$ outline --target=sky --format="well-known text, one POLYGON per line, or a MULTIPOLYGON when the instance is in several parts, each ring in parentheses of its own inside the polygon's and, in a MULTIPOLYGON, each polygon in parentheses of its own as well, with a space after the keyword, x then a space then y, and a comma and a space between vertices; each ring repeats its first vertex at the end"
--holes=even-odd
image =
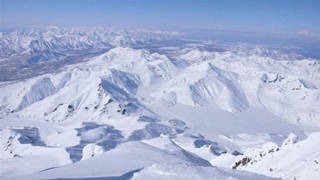
POLYGON ((0 28, 15 28, 54 25, 63 26, 98 26, 126 28, 142 28, 171 30, 192 29, 211 29, 248 32, 287 33, 298 33, 302 35, 320 35, 320 0, 213 0, 0 0, 0 28))

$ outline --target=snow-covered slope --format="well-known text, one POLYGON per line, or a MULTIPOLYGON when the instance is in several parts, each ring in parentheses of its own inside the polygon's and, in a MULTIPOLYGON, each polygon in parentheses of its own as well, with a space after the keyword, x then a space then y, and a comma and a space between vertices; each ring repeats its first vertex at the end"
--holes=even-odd
MULTIPOLYGON (((0 86, 0 165, 0 177, 4 179, 38 179, 111 177, 118 179, 272 179, 255 173, 286 179, 319 179, 320 159, 317 146, 320 123, 320 62, 310 59, 297 60, 278 59, 285 56, 277 53, 275 58, 261 49, 244 53, 245 49, 214 52, 196 48, 180 49, 176 48, 169 53, 158 51, 152 53, 146 49, 117 46, 83 62, 66 66, 60 71, 33 77, 23 81, 2 82, 0 86), (241 172, 237 170, 244 170, 253 172, 241 172)), ((96 31, 83 35, 85 44, 79 39, 73 40, 73 33, 82 34, 75 30, 71 35, 67 35, 70 47, 99 46, 99 42, 94 39, 96 31)), ((162 32, 156 32, 161 35, 169 36, 174 35, 162 32)), ((60 36, 61 30, 57 28, 55 36, 60 36)), ((25 49, 29 49, 30 44, 26 43, 25 49)), ((64 43, 60 48, 68 49, 64 43)), ((49 46, 40 46, 46 50, 49 46)), ((16 45, 23 46, 22 41, 16 45)))
POLYGON ((315 179, 320 177, 320 173, 319 171, 320 167, 319 163, 320 155, 320 148, 316 145, 320 140, 319 132, 310 134, 308 138, 299 142, 296 136, 292 134, 285 140, 281 146, 274 145, 270 144, 269 147, 267 146, 259 151, 255 151, 249 152, 245 158, 248 158, 249 162, 244 165, 240 164, 236 169, 246 169, 255 172, 263 173, 263 174, 271 176, 276 176, 281 177, 285 179, 315 179))

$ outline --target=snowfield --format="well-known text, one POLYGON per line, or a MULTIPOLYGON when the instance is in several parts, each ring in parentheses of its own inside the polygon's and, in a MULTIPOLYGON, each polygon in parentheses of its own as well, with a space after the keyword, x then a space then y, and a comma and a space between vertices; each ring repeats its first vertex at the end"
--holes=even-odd
MULTIPOLYGON (((172 32, 153 31, 125 32, 116 34, 102 30, 90 31, 75 29, 71 31, 55 28, 42 31, 29 31, 13 33, 8 37, 0 36, 0 46, 5 53, 0 58, 2 63, 20 54, 30 54, 65 50, 70 51, 76 49, 99 49, 103 51, 89 57, 84 61, 77 61, 63 65, 61 69, 22 78, 18 76, 12 81, 4 81, 0 83, 0 179, 66 179, 169 180, 181 179, 200 180, 216 179, 235 180, 269 180, 273 179, 296 180, 320 180, 320 62, 313 59, 303 59, 275 51, 269 51, 260 47, 253 49, 235 47, 218 52, 205 49, 202 41, 175 47, 165 46, 146 48, 150 39, 166 40, 179 34, 172 32), (41 39, 35 47, 36 39, 41 39)), ((52 54, 45 56, 40 57, 52 58, 52 54)))

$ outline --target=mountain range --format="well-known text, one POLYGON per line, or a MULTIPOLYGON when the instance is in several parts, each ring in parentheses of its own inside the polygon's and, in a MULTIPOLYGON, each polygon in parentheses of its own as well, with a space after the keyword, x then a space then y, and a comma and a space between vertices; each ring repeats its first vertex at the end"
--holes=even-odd
POLYGON ((174 32, 143 30, 129 31, 99 28, 66 28, 50 27, 43 29, 32 29, 0 34, 0 138, 0 179, 139 179, 195 179, 256 179, 315 180, 320 178, 320 132, 320 62, 294 53, 287 53, 266 47, 185 39, 182 33, 174 32))

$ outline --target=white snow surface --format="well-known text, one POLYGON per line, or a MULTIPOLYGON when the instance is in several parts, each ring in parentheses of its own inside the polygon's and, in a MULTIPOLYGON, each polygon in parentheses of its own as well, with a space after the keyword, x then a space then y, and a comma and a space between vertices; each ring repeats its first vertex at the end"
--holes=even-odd
POLYGON ((194 180, 209 179, 243 180, 283 178, 281 179, 315 180, 320 178, 319 130, 320 126, 320 63, 314 59, 292 60, 278 60, 255 53, 242 54, 236 51, 212 52, 196 49, 177 49, 175 55, 152 53, 146 50, 119 46, 91 59, 90 61, 66 66, 61 72, 34 77, 27 80, 0 84, 0 179, 15 179, 102 178, 152 180, 190 179, 194 180), (178 59, 185 62, 183 66, 172 62, 172 59, 178 59), (251 160, 247 163, 241 163, 232 169, 238 161, 242 162, 245 157, 251 160))

